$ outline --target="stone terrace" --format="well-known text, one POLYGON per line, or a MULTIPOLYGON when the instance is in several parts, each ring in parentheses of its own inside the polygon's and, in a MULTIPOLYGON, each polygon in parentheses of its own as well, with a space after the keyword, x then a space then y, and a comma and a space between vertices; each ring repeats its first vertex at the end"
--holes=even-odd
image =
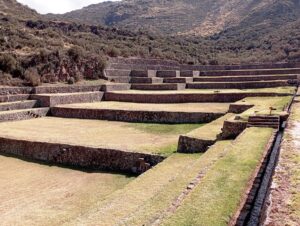
MULTIPOLYGON (((198 223, 201 219, 190 217, 185 208, 193 203, 189 197, 200 197, 197 205, 208 198, 201 192, 211 190, 215 195, 219 192, 220 169, 226 169, 226 188, 221 198, 217 196, 208 203, 213 206, 220 201, 222 209, 215 217, 214 213, 205 210, 206 215, 215 220, 216 224, 228 222, 228 216, 233 216, 231 222, 238 219, 240 224, 249 215, 249 200, 256 185, 254 179, 260 177, 264 164, 264 158, 269 152, 276 132, 288 118, 288 107, 291 103, 299 82, 300 65, 296 63, 253 65, 213 66, 203 66, 181 65, 172 61, 133 59, 112 59, 106 71, 106 84, 71 85, 31 87, 0 87, 0 153, 23 159, 73 168, 135 174, 143 174, 90 206, 86 207, 85 211, 67 220, 71 224, 93 224, 100 222, 107 225, 122 224, 134 225, 172 223, 179 218, 183 223, 193 219, 198 223), (230 208, 225 208, 227 203, 224 197, 235 201, 230 203, 230 208), (227 163, 234 158, 234 166, 227 163), (233 192, 237 183, 239 191, 233 192), (236 165, 241 171, 234 171, 236 165), (243 151, 247 142, 247 152, 243 151), (244 172, 243 177, 236 176, 244 172), (209 181, 205 175, 210 175, 209 181)), ((192 209, 199 215, 198 206, 192 209)))

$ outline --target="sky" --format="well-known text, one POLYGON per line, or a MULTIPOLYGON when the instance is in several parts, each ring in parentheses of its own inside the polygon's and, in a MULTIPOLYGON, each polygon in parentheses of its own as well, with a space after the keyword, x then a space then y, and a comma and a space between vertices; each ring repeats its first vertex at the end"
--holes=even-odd
POLYGON ((17 1, 30 7, 34 9, 38 12, 42 14, 51 13, 64 13, 77 9, 79 9, 88 5, 103 2, 106 0, 17 0, 17 1))

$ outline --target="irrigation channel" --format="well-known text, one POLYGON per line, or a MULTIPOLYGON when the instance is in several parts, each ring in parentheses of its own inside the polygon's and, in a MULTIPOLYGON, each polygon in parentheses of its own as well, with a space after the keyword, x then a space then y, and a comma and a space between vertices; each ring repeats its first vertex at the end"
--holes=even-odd
MULTIPOLYGON (((267 205, 267 201, 269 197, 270 191, 270 187, 272 183, 272 178, 276 167, 278 162, 280 151, 280 146, 283 138, 284 132, 287 122, 288 121, 284 121, 276 135, 276 137, 271 150, 266 159, 265 165, 263 164, 260 175, 256 178, 255 182, 252 189, 255 193, 252 203, 250 205, 250 210, 247 215, 243 222, 236 223, 237 225, 246 226, 257 226, 262 225, 265 219, 268 206, 267 205)), ((288 113, 290 114, 292 105, 296 96, 296 93, 287 108, 288 113)), ((253 193, 250 194, 253 195, 253 193)))

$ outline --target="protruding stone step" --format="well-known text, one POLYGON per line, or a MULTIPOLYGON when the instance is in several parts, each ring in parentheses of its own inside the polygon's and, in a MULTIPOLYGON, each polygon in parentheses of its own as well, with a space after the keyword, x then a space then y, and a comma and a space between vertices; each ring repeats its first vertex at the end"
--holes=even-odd
POLYGON ((163 70, 161 71, 157 71, 156 75, 157 77, 166 78, 173 78, 180 77, 180 71, 174 70, 163 70))
POLYGON ((253 81, 267 81, 286 80, 293 80, 297 79, 297 75, 268 75, 266 76, 263 75, 259 76, 220 76, 216 77, 210 76, 212 77, 206 76, 196 77, 192 80, 195 82, 234 82, 253 81))
POLYGON ((0 122, 13 121, 25 120, 42 117, 46 116, 49 113, 50 109, 48 108, 36 108, 34 109, 28 109, 18 110, 6 111, 0 112, 0 122))
POLYGON ((32 95, 30 99, 37 100, 40 106, 45 107, 51 107, 62 104, 83 103, 87 103, 101 101, 103 96, 103 92, 86 92, 82 93, 70 93, 64 94, 60 93, 56 94, 40 94, 32 95))
POLYGON ((279 81, 267 81, 247 82, 214 82, 198 83, 200 82, 194 83, 188 83, 187 86, 188 89, 249 89, 264 88, 283 87, 287 86, 291 86, 287 81, 283 81, 281 80, 279 81))
POLYGON ((180 71, 180 77, 198 77, 200 75, 200 71, 186 70, 182 71, 180 71))
POLYGON ((149 78, 157 76, 156 75, 156 71, 154 70, 132 70, 130 74, 130 77, 145 77, 143 78, 147 77, 149 78))
POLYGON ((124 76, 110 76, 106 78, 109 80, 107 81, 118 83, 129 83, 130 79, 129 75, 128 77, 124 76))
POLYGON ((193 82, 193 78, 187 78, 189 77, 183 78, 179 77, 181 78, 165 78, 163 79, 164 83, 189 83, 193 82))
POLYGON ((13 110, 28 109, 33 108, 38 106, 37 101, 35 100, 24 100, 26 101, 22 101, 10 102, 0 103, 0 111, 8 111, 13 110))
POLYGON ((131 71, 131 70, 114 69, 105 69, 105 76, 108 77, 128 77, 130 75, 131 71))
POLYGON ((140 84, 144 83, 147 84, 159 84, 163 83, 163 78, 149 77, 131 77, 130 79, 130 83, 135 84, 135 83, 140 84))
POLYGON ((187 84, 178 84, 172 83, 174 84, 170 84, 164 83, 166 84, 133 84, 131 85, 131 89, 138 90, 171 90, 181 90, 185 89, 186 85, 187 84))

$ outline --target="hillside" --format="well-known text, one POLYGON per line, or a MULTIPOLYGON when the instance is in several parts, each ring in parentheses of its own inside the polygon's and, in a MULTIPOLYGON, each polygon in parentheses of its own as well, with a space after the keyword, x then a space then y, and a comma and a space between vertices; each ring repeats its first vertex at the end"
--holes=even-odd
MULTIPOLYGON (((291 61, 300 60, 300 29, 300 19, 296 19, 296 15, 288 14, 291 16, 287 20, 294 21, 283 24, 285 26, 278 26, 284 21, 278 16, 270 21, 277 26, 266 26, 264 22, 249 26, 254 22, 250 20, 245 21, 236 26, 229 28, 209 37, 201 37, 197 36, 187 37, 182 35, 178 36, 166 36, 146 30, 135 31, 99 25, 90 25, 79 22, 67 22, 63 20, 52 20, 18 3, 14 0, 0 0, 0 84, 20 85, 28 75, 35 74, 37 78, 41 77, 42 81, 48 82, 54 80, 68 81, 71 76, 77 79, 86 78, 98 78, 102 76, 102 71, 105 66, 108 57, 130 57, 155 58, 176 60, 181 63, 196 64, 235 64, 268 62, 291 61)), ((287 9, 279 8, 284 16, 287 9)), ((104 3, 103 5, 118 4, 118 3, 104 3)), ((274 14, 265 12, 270 16, 274 14)))
POLYGON ((119 2, 106 2, 92 5, 60 16, 58 15, 61 19, 68 19, 93 24, 99 24, 109 26, 114 26, 131 30, 138 30, 142 29, 163 34, 207 36, 217 33, 236 26, 263 26, 267 28, 270 26, 281 26, 288 22, 296 21, 300 14, 300 0, 250 0, 246 1, 242 0, 217 0, 215 1, 207 0, 124 0, 119 2))

